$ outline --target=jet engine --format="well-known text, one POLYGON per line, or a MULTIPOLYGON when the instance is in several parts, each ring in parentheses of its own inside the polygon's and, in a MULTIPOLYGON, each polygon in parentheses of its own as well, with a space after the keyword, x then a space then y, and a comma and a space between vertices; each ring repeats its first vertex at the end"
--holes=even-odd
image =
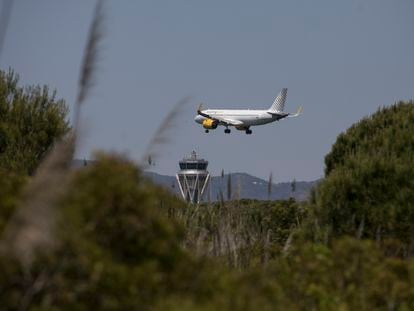
POLYGON ((206 129, 216 129, 218 125, 218 121, 210 119, 206 119, 202 122, 202 126, 206 129))

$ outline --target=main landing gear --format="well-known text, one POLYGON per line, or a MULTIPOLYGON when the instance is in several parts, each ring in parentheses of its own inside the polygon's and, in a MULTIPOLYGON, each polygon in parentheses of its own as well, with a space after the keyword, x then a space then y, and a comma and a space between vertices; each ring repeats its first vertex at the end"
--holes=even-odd
POLYGON ((226 128, 224 131, 224 133, 228 134, 232 131, 230 129, 226 128))
POLYGON ((248 129, 245 130, 247 131, 245 131, 247 135, 248 135, 252 134, 252 130, 248 129))
POLYGON ((205 133, 209 133, 209 130, 207 129, 205 129, 205 133))

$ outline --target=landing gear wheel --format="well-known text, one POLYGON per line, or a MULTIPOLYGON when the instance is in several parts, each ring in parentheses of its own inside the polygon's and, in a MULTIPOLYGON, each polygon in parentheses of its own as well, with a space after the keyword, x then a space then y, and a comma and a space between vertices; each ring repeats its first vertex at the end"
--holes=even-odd
POLYGON ((231 130, 227 128, 227 129, 224 130, 224 133, 228 134, 232 131, 231 130))
POLYGON ((209 133, 209 130, 207 129, 206 128, 205 133, 209 133))
POLYGON ((248 135, 252 134, 252 130, 248 129, 246 129, 246 134, 248 135))

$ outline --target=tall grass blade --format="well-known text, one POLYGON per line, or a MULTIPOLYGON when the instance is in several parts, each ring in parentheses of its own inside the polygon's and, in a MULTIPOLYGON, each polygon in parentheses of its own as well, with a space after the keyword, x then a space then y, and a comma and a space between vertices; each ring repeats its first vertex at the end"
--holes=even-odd
POLYGON ((287 256, 291 247, 291 243, 292 244, 294 230, 291 230, 291 231, 288 237, 282 250, 282 252, 283 256, 287 256))
POLYGON ((3 0, 3 3, 1 7, 0 16, 0 59, 2 58, 1 57, 7 32, 8 27, 12 10, 13 0, 3 0))
POLYGON ((179 101, 178 101, 163 120, 155 133, 149 143, 147 147, 143 157, 141 160, 141 164, 144 169, 149 167, 149 163, 153 163, 155 159, 161 155, 161 148, 167 144, 172 141, 172 133, 173 128, 177 126, 179 118, 182 114, 183 110, 187 105, 190 101, 190 97, 186 97, 179 101))
POLYGON ((357 231, 356 236, 357 239, 361 239, 363 235, 364 228, 365 222, 365 217, 362 217, 362 219, 360 223, 357 231))
POLYGON ((73 157, 80 120, 80 108, 87 96, 93 84, 100 42, 102 37, 102 28, 103 16, 102 12, 103 0, 98 0, 95 9, 81 68, 78 93, 75 109, 74 130, 64 139, 56 143, 39 166, 35 174, 28 184, 23 195, 23 202, 6 226, 3 239, 0 244, 0 251, 14 253, 19 260, 26 266, 30 265, 37 251, 46 252, 59 243, 54 232, 58 217, 57 202, 66 188, 69 178, 68 170, 73 157))
POLYGON ((103 8, 104 0, 98 0, 95 7, 93 19, 89 31, 88 38, 85 49, 80 74, 78 88, 78 94, 75 106, 74 121, 74 129, 78 131, 80 119, 80 113, 81 107, 87 97, 90 93, 90 91, 94 85, 95 77, 99 56, 100 46, 103 36, 103 25, 104 19, 103 8))
POLYGON ((227 179, 227 199, 230 200, 232 199, 232 186, 231 175, 229 172, 227 179))

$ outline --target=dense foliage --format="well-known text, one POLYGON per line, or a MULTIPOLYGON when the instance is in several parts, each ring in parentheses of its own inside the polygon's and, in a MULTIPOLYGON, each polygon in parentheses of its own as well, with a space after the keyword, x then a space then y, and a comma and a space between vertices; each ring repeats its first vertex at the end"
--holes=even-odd
POLYGON ((25 177, 19 175, 11 172, 0 171, 0 233, 3 232, 8 220, 11 216, 15 210, 19 202, 19 197, 23 186, 25 181, 25 177))
POLYGON ((38 86, 22 87, 18 85, 19 77, 12 71, 5 72, 0 70, 0 168, 9 171, 18 172, 24 174, 32 174, 40 161, 56 139, 67 133, 69 127, 66 118, 68 110, 63 100, 56 100, 56 92, 51 93, 46 85, 42 87, 38 86))
POLYGON ((164 310, 257 309, 271 310, 275 308, 331 310, 341 306, 344 310, 382 308, 393 309, 414 307, 414 292, 411 285, 414 280, 414 261, 390 258, 372 242, 353 239, 339 239, 330 246, 288 237, 301 230, 301 222, 307 218, 306 208, 292 201, 274 202, 243 201, 208 207, 204 205, 197 210, 186 206, 176 198, 143 180, 135 166, 120 158, 100 157, 96 165, 75 172, 67 194, 62 200, 59 235, 61 242, 59 249, 40 255, 28 271, 10 256, 0 256, 0 287, 2 305, 14 310, 28 306, 44 309, 88 310, 93 308, 104 309, 157 309, 164 310))
POLYGON ((261 201, 244 199, 244 200, 202 205, 195 209, 182 209, 174 212, 174 217, 182 221, 186 228, 186 247, 194 251, 199 255, 216 257, 229 266, 239 268, 262 265, 281 252, 293 230, 299 227, 307 215, 306 208, 293 200, 279 201, 261 201))
POLYGON ((326 167, 325 172, 328 177, 333 170, 343 166, 351 168, 352 167, 348 160, 356 156, 365 155, 369 157, 388 158, 407 158, 407 160, 412 160, 409 155, 412 154, 414 146, 414 136, 412 135, 414 130, 414 116, 413 101, 407 102, 400 102, 388 107, 381 108, 373 115, 365 118, 351 126, 346 132, 339 135, 329 154, 326 155, 325 162, 326 167))
POLYGON ((414 128, 414 102, 401 102, 388 108, 383 108, 370 117, 364 119, 353 126, 345 133, 339 136, 331 151, 326 157, 326 178, 320 185, 316 193, 314 202, 317 207, 317 212, 323 225, 328 225, 335 236, 349 234, 354 236, 374 238, 380 240, 387 238, 397 239, 407 245, 406 251, 413 255, 414 247, 414 128))

